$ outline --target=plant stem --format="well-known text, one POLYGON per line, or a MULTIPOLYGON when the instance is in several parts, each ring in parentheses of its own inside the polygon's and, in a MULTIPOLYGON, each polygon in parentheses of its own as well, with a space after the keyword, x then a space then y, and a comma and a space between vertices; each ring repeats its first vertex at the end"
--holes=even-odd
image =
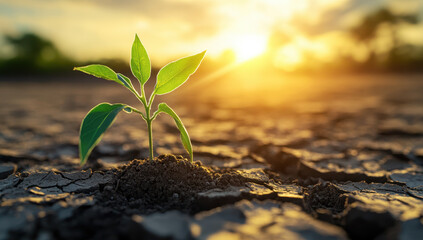
POLYGON ((152 121, 155 119, 151 118, 150 117, 150 113, 152 101, 152 98, 154 98, 154 95, 150 96, 149 102, 146 101, 145 93, 143 84, 142 86, 141 84, 141 97, 138 93, 134 92, 134 93, 140 101, 144 106, 145 110, 145 118, 141 112, 139 112, 145 121, 146 121, 148 129, 149 141, 149 155, 150 160, 154 160, 153 148, 152 129, 152 121))
POLYGON ((149 152, 151 162, 153 159, 154 161, 153 150, 153 146, 152 129, 152 118, 150 118, 150 106, 148 105, 143 105, 145 106, 146 116, 146 121, 148 130, 149 142, 149 152))
POLYGON ((149 137, 149 146, 150 160, 153 160, 153 149, 152 132, 152 122, 150 118, 147 122, 148 131, 149 137))
POLYGON ((150 117, 150 107, 148 104, 146 107, 145 105, 146 115, 147 121, 146 119, 148 129, 149 143, 149 147, 150 159, 151 161, 154 160, 153 151, 153 146, 152 129, 152 119, 150 117))

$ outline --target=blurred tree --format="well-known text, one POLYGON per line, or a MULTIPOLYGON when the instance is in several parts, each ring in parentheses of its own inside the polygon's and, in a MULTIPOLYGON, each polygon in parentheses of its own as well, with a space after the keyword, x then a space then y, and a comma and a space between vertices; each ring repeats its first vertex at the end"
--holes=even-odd
POLYGON ((400 23, 418 24, 418 16, 415 14, 409 14, 403 15, 395 14, 387 9, 383 8, 378 10, 371 13, 365 17, 363 19, 359 25, 350 29, 350 32, 355 39, 360 42, 366 45, 368 50, 369 56, 367 60, 367 64, 373 67, 377 59, 376 52, 376 45, 375 41, 378 36, 377 35, 382 25, 388 25, 390 30, 390 41, 392 42, 392 46, 389 52, 387 60, 389 67, 396 65, 401 59, 400 50, 402 44, 398 38, 397 33, 400 23))
POLYGON ((33 73, 42 73, 63 71, 72 69, 74 62, 60 52, 52 42, 34 33, 26 33, 16 37, 8 35, 4 37, 7 43, 13 48, 13 56, 10 58, 1 60, 0 69, 2 73, 24 74, 33 73))
POLYGON ((43 52, 49 52, 55 55, 59 55, 58 51, 51 41, 45 39, 33 33, 27 33, 23 35, 18 37, 8 36, 5 37, 7 42, 13 46, 14 50, 17 58, 23 58, 30 59, 35 61, 40 58, 43 58, 43 52))

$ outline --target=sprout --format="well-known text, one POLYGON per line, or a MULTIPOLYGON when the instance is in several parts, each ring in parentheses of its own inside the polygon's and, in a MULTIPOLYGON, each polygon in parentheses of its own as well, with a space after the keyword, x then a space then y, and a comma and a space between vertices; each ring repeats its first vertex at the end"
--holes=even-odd
POLYGON ((144 106, 145 113, 131 106, 124 104, 119 104, 101 103, 90 110, 81 123, 80 133, 79 152, 81 165, 85 164, 91 152, 101 139, 104 133, 112 124, 119 112, 123 111, 127 113, 138 113, 147 124, 149 139, 149 150, 150 160, 153 160, 153 152, 152 123, 159 113, 165 113, 172 117, 181 135, 181 139, 184 147, 190 156, 190 160, 193 161, 193 154, 191 141, 187 131, 178 115, 165 103, 160 103, 157 110, 151 115, 151 110, 152 104, 156 95, 163 95, 171 92, 183 84, 197 69, 205 55, 205 51, 200 53, 177 60, 168 64, 161 69, 157 76, 157 81, 154 89, 150 96, 148 102, 147 100, 144 88, 145 83, 149 80, 151 73, 151 64, 147 52, 136 34, 132 47, 130 67, 133 74, 139 82, 141 93, 137 92, 134 88, 130 79, 122 74, 115 72, 107 66, 96 64, 80 67, 76 67, 73 69, 104 79, 114 81, 123 86, 133 93, 144 106))

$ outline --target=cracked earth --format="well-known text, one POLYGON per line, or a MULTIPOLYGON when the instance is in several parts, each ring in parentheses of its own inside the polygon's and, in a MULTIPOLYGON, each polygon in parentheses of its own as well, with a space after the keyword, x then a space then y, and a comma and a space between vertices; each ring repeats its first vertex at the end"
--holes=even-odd
POLYGON ((138 115, 121 113, 92 154, 86 166, 80 168, 78 157, 78 138, 80 122, 89 109, 100 102, 122 102, 138 106, 123 89, 100 81, 92 83, 76 82, 0 83, 0 230, 0 239, 417 239, 423 236, 423 84, 422 76, 397 76, 386 78, 378 76, 360 76, 316 82, 294 79, 289 86, 279 85, 270 90, 257 89, 255 94, 222 92, 218 96, 212 87, 202 92, 187 88, 164 99, 178 112, 190 134, 194 148, 194 164, 187 161, 177 130, 170 119, 160 116, 153 126, 156 162, 145 161, 148 155, 148 141, 145 127, 138 115))

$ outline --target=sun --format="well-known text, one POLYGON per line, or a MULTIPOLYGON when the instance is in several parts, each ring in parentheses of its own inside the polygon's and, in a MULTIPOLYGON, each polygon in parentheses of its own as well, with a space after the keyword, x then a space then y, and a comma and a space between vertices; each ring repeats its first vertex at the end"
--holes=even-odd
POLYGON ((231 47, 235 54, 236 62, 238 63, 246 61, 255 57, 263 53, 266 49, 267 44, 267 40, 266 36, 258 35, 243 35, 238 37, 237 37, 233 44, 231 47))

